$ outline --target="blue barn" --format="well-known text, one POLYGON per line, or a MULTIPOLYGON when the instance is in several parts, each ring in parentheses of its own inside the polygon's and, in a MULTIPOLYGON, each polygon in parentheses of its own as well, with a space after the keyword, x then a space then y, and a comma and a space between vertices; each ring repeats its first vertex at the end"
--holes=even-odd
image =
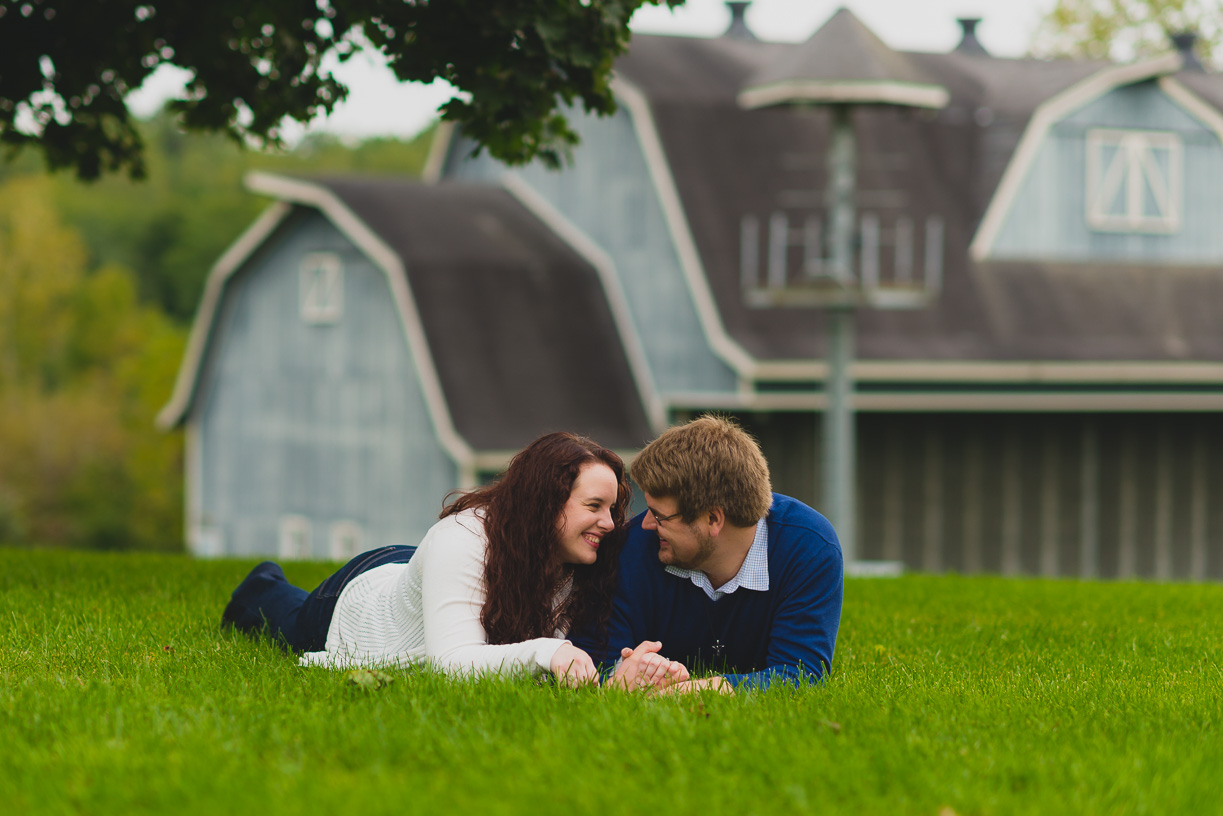
POLYGON ((188 539, 193 553, 341 557, 357 548, 414 541, 436 516, 445 493, 491 476, 532 436, 558 427, 584 432, 628 454, 668 424, 710 409, 733 414, 762 441, 779 489, 820 506, 819 426, 827 368, 823 312, 753 304, 749 289, 819 281, 824 271, 829 110, 823 105, 761 106, 776 92, 924 102, 918 107, 858 105, 851 114, 857 157, 854 269, 881 289, 918 285, 932 297, 925 309, 859 311, 856 333, 858 555, 922 571, 1223 580, 1223 163, 1223 77, 1204 71, 1188 47, 1137 64, 997 58, 985 53, 966 22, 963 42, 947 55, 895 51, 843 9, 802 44, 761 43, 740 24, 714 39, 637 35, 615 74, 619 112, 608 118, 573 115, 583 142, 566 171, 507 167, 473 152, 462 133, 440 126, 424 183, 252 176, 248 186, 277 200, 212 272, 164 426, 188 429, 188 539))

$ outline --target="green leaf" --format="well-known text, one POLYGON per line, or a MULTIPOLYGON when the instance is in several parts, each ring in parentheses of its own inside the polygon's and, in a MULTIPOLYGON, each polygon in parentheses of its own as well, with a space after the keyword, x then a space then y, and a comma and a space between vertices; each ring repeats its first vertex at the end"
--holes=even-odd
POLYGON ((346 681, 366 691, 375 691, 391 684, 394 680, 394 676, 378 670, 361 668, 347 671, 344 676, 346 681))

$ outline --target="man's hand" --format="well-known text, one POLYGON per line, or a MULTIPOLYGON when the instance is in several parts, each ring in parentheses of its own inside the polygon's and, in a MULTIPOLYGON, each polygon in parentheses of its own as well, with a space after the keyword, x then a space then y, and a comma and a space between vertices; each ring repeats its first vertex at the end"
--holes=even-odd
POLYGON ((721 676, 714 676, 695 680, 687 680, 674 683, 665 688, 659 689, 660 693, 671 694, 692 693, 707 689, 716 690, 719 694, 734 695, 734 688, 726 678, 721 676))
POLYGON ((648 688, 652 690, 661 690, 674 683, 688 680, 690 675, 685 666, 677 661, 668 660, 658 653, 662 645, 659 641, 644 641, 635 649, 622 648, 620 664, 610 682, 612 686, 628 690, 639 688, 648 688))
POLYGON ((594 684, 598 682, 598 672, 590 656, 584 650, 567 643, 559 647, 554 654, 550 662, 550 670, 559 682, 570 687, 575 687, 588 684, 594 684))

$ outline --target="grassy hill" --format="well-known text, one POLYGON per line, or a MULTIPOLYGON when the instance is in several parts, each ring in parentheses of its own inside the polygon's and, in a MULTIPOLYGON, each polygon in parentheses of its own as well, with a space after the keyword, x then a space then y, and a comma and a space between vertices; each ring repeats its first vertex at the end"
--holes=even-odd
MULTIPOLYGON (((834 670, 822 686, 726 698, 658 698, 596 690, 570 691, 520 678, 459 682, 425 671, 397 672, 388 687, 366 692, 335 672, 299 668, 273 646, 218 631, 224 599, 252 562, 201 562, 175 556, 0 550, 0 798, 7 812, 24 814, 243 813, 836 813, 921 814, 1098 813, 1205 814, 1219 811, 1223 710, 1223 587, 908 576, 897 580, 850 580, 834 670)), ((333 564, 289 564, 289 579, 310 587, 328 574, 333 564)))

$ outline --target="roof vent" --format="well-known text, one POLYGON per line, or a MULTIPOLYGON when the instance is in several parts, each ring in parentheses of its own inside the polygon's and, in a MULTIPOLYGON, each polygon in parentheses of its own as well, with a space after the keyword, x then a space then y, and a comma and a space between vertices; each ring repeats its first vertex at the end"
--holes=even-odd
POLYGON ((1185 31, 1169 35, 1182 60, 1182 71, 1205 73, 1205 68, 1194 52, 1194 47, 1198 37, 1196 33, 1191 31, 1185 31))
POLYGON ((962 39, 953 51, 959 53, 988 56, 988 53, 978 39, 975 32, 977 25, 981 22, 981 18, 956 18, 962 30, 962 39))
POLYGON ((739 0, 728 0, 726 4, 731 13, 731 22, 724 36, 733 39, 754 41, 758 39, 748 27, 745 20, 746 8, 751 5, 750 0, 745 1, 739 0))

